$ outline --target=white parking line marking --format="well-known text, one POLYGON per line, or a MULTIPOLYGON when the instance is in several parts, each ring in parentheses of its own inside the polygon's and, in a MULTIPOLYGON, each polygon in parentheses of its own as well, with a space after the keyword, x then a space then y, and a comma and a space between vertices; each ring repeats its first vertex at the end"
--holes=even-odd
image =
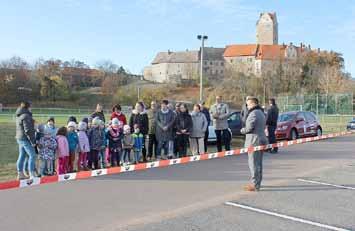
POLYGON ((353 190, 355 190, 355 188, 353 187, 345 186, 341 185, 337 185, 324 182, 315 181, 302 179, 296 179, 299 181, 309 183, 322 185, 335 187, 338 188, 353 190))
POLYGON ((341 231, 351 231, 346 229, 345 229, 320 223, 307 220, 300 218, 290 216, 278 213, 260 209, 244 205, 236 203, 230 202, 225 202, 226 205, 228 205, 244 209, 260 213, 278 217, 298 222, 315 226, 323 228, 330 230, 341 231))

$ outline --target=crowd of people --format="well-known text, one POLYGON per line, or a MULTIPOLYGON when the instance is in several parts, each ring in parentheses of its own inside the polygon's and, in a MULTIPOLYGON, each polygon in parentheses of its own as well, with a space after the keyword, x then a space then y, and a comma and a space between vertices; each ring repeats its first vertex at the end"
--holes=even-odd
MULTIPOLYGON (((137 102, 128 120, 119 104, 113 106, 110 119, 107 123, 102 106, 98 103, 95 112, 79 121, 74 116, 70 116, 66 126, 56 128, 54 117, 50 117, 45 124, 39 124, 35 126, 35 121, 32 115, 30 102, 22 102, 16 113, 16 137, 19 148, 19 154, 17 163, 18 179, 23 179, 82 171, 133 164, 157 160, 187 156, 189 146, 192 155, 200 155, 207 152, 207 146, 209 127, 212 121, 216 135, 218 152, 222 151, 223 144, 226 151, 230 150, 232 137, 228 125, 228 119, 230 114, 228 104, 222 102, 222 98, 217 96, 216 101, 209 110, 203 103, 194 105, 191 114, 186 104, 176 102, 175 107, 166 100, 162 100, 159 108, 156 101, 151 102, 149 109, 141 102, 137 102)), ((279 112, 274 99, 270 99, 267 111, 260 106, 257 98, 248 96, 242 109, 241 114, 242 128, 240 132, 245 135, 245 147, 264 145, 276 142, 275 133, 279 112)), ((245 186, 246 191, 256 191, 260 190, 263 172, 263 149, 249 152, 248 163, 251 174, 251 183, 245 186)), ((277 147, 267 150, 271 153, 278 153, 277 147)))
POLYGON ((84 118, 69 117, 66 126, 56 128, 55 117, 50 117, 45 124, 36 124, 31 112, 31 102, 22 102, 16 113, 16 137, 19 148, 19 155, 17 163, 18 180, 60 174, 133 164, 163 159, 168 159, 187 156, 189 146, 192 155, 199 155, 207 152, 208 128, 212 121, 216 132, 217 142, 217 150, 222 151, 223 144, 226 150, 230 150, 231 134, 228 127, 229 106, 222 102, 222 98, 217 95, 215 104, 208 110, 203 103, 194 105, 191 114, 186 104, 182 103, 171 104, 166 100, 162 100, 159 107, 156 101, 151 102, 149 109, 143 102, 137 102, 128 120, 123 112, 119 104, 113 106, 110 119, 106 121, 102 105, 98 104, 94 113, 84 118))

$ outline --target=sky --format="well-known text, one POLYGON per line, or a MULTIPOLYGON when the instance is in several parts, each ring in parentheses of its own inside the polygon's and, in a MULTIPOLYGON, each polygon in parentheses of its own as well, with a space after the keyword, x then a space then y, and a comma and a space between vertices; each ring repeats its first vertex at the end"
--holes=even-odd
POLYGON ((59 0, 55 1, 39 0, 0 0, 0 20, 1 24, 0 43, 0 60, 7 59, 15 55, 22 57, 31 62, 39 58, 57 58, 63 60, 77 59, 93 66, 98 62, 104 60, 110 60, 119 65, 123 66, 132 73, 141 74, 144 67, 150 64, 157 52, 170 50, 174 51, 199 48, 201 42, 195 37, 199 34, 206 34, 209 38, 206 42, 206 46, 221 47, 231 44, 240 44, 255 43, 255 28, 256 22, 261 12, 276 12, 279 26, 279 43, 309 44, 314 48, 320 48, 324 50, 331 50, 342 53, 345 59, 345 70, 355 76, 355 1, 351 0, 212 0, 59 0))

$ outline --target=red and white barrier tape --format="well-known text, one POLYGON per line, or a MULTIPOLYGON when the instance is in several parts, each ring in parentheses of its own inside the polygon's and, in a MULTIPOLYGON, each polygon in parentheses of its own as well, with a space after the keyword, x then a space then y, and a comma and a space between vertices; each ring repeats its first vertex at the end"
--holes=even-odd
POLYGON ((172 165, 183 164, 191 162, 199 161, 217 158, 221 158, 226 156, 237 155, 250 152, 264 150, 274 147, 285 147, 296 144, 299 144, 341 136, 352 134, 352 132, 338 132, 340 133, 335 133, 324 135, 317 137, 313 137, 303 138, 291 141, 284 141, 273 144, 271 144, 253 147, 237 149, 228 151, 206 154, 195 156, 184 157, 175 159, 154 161, 155 162, 142 163, 134 165, 130 165, 119 167, 114 167, 105 169, 101 169, 89 171, 85 171, 60 175, 50 176, 39 178, 29 179, 17 181, 0 182, 0 190, 15 188, 20 188, 50 183, 68 181, 81 179, 85 179, 98 176, 116 174, 124 172, 143 170, 152 168, 165 167, 172 165))

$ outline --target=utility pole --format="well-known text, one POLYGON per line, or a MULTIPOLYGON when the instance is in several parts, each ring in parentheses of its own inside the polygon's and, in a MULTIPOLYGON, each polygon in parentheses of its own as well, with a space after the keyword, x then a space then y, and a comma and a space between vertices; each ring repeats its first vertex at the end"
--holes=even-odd
POLYGON ((200 66, 200 102, 204 101, 203 100, 203 55, 204 45, 204 41, 208 39, 208 36, 204 35, 199 35, 198 34, 197 39, 201 40, 201 49, 200 56, 201 54, 200 61, 201 61, 200 66))

